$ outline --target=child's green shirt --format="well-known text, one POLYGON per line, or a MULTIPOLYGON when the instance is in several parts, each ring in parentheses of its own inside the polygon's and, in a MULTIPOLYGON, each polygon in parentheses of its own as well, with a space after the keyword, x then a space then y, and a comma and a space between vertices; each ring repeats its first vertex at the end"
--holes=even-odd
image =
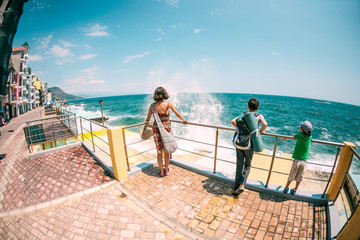
POLYGON ((293 137, 298 140, 297 141, 296 144, 292 158, 299 160, 305 161, 308 159, 309 155, 310 146, 312 138, 312 136, 305 135, 305 134, 300 132, 293 137))

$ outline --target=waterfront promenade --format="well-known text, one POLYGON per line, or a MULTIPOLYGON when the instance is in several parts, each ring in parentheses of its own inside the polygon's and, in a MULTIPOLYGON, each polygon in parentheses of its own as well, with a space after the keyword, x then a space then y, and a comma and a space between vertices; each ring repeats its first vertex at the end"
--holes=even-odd
POLYGON ((208 239, 326 239, 326 223, 325 208, 304 202, 295 201, 247 190, 238 197, 231 196, 232 185, 171 165, 173 171, 169 176, 161 178, 158 173, 159 169, 154 167, 120 182, 113 179, 96 162, 81 145, 27 159, 28 151, 22 127, 25 121, 40 118, 38 109, 15 118, 9 125, 1 128, 2 134, 0 138, 0 152, 8 155, 0 162, 0 239, 208 239), (15 132, 8 132, 11 128, 15 132))

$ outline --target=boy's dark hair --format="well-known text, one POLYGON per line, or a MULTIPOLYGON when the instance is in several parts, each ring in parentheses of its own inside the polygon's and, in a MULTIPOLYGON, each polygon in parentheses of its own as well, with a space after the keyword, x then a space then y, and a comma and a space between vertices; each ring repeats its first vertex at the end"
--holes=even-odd
POLYGON ((169 97, 166 91, 163 87, 157 87, 155 91, 153 97, 154 101, 158 102, 159 101, 163 100, 167 100, 169 97))
POLYGON ((258 99, 257 99, 253 97, 248 101, 248 107, 250 111, 257 111, 259 107, 259 103, 258 99))

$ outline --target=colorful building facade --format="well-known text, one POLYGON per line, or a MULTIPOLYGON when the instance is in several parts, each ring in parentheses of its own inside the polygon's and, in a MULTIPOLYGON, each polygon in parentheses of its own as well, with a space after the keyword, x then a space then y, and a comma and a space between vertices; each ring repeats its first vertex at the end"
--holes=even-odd
POLYGON ((0 114, 5 114, 6 119, 10 119, 40 106, 44 105, 45 102, 52 99, 48 99, 48 93, 47 83, 43 82, 31 72, 31 68, 27 64, 30 47, 26 41, 22 46, 18 47, 12 49, 12 55, 9 64, 9 74, 6 86, 6 95, 0 95, 0 114))

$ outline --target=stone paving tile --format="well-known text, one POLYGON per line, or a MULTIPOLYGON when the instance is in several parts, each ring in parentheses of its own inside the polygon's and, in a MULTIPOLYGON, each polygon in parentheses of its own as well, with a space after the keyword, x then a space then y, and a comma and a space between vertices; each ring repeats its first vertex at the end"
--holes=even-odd
POLYGON ((76 240, 81 239, 186 239, 181 235, 163 225, 153 218, 140 210, 134 210, 135 206, 128 206, 128 200, 114 187, 111 186, 90 196, 85 196, 74 202, 69 204, 64 204, 52 210, 42 211, 35 212, 29 215, 21 215, 15 218, 4 219, 0 220, 0 239, 7 239, 72 239, 76 240))
POLYGON ((48 201, 90 188, 109 181, 114 180, 106 175, 104 171, 82 146, 77 147, 39 156, 39 157, 31 159, 17 159, 12 169, 9 173, 10 178, 7 183, 3 192, 4 197, 1 203, 2 207, 0 211, 9 210, 20 208, 48 201))
POLYGON ((275 239, 284 238, 297 239, 303 237, 322 239, 326 239, 326 214, 325 207, 319 206, 305 202, 296 201, 248 190, 236 197, 232 195, 232 186, 227 183, 221 182, 176 166, 172 165, 173 171, 168 177, 159 177, 159 168, 155 167, 123 181, 124 185, 141 199, 170 217, 207 236, 219 239, 275 239))

